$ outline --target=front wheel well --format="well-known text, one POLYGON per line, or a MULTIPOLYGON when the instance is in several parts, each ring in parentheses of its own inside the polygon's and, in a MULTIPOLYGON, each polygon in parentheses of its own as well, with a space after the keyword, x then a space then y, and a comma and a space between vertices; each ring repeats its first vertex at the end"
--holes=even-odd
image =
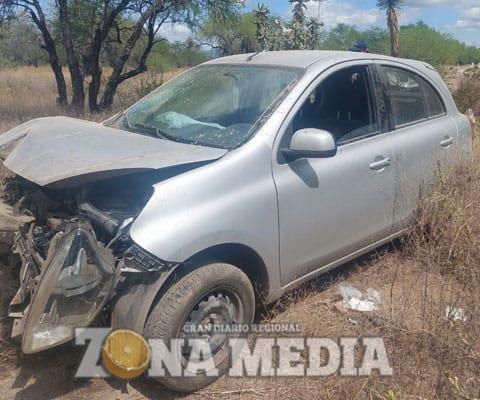
POLYGON ((242 270, 249 278, 255 291, 256 299, 260 305, 268 295, 269 289, 269 282, 268 273, 264 261, 256 251, 246 245, 230 243, 212 246, 197 253, 188 259, 184 264, 196 268, 202 265, 215 262, 224 262, 235 266, 242 270))
POLYGON ((166 292, 170 286, 192 271, 206 265, 221 262, 233 265, 245 273, 253 286, 257 305, 263 304, 269 293, 269 280, 265 263, 258 253, 248 246, 233 243, 213 246, 197 253, 165 275, 152 282, 148 277, 142 277, 148 281, 139 283, 128 279, 126 286, 112 304, 112 326, 116 329, 122 328, 129 329, 142 333, 147 318, 153 307, 166 292))

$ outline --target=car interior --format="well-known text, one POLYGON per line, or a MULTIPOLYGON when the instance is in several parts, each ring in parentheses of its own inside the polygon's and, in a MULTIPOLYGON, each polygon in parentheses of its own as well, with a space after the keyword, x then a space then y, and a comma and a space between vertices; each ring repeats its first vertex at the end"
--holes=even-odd
POLYGON ((424 119, 428 117, 422 85, 421 79, 406 71, 397 68, 387 67, 383 67, 390 98, 395 126, 399 126, 424 119))
POLYGON ((372 94, 370 89, 368 71, 366 66, 355 66, 338 71, 324 80, 310 95, 297 114, 292 123, 292 131, 308 128, 315 128, 328 131, 334 135, 338 143, 345 143, 377 131, 379 126, 372 94))

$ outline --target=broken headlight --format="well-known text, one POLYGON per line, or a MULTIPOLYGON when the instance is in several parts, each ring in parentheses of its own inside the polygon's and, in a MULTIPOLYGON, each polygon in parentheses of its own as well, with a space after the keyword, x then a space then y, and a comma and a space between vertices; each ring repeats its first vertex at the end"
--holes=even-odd
POLYGON ((56 251, 40 279, 37 290, 33 298, 28 315, 24 333, 22 346, 24 353, 34 353, 73 339, 75 328, 88 326, 109 299, 114 279, 113 268, 113 259, 107 250, 98 244, 93 234, 88 228, 78 227, 62 236, 56 251))

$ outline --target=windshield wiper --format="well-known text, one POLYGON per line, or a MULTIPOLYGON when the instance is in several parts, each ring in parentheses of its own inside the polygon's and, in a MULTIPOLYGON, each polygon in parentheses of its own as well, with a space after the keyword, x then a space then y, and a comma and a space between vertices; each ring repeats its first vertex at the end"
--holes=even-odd
POLYGON ((145 133, 153 137, 176 141, 176 139, 172 137, 158 128, 156 127, 146 125, 139 123, 131 123, 128 116, 127 112, 124 111, 117 114, 119 115, 113 117, 111 124, 113 124, 118 121, 123 116, 123 120, 122 122, 124 127, 129 131, 136 133, 141 133, 141 134, 145 133))
MULTIPOLYGON (((125 112, 123 123, 126 129, 130 131, 142 134, 146 134, 153 137, 160 138, 180 143, 188 144, 193 145, 199 145, 204 146, 200 143, 197 143, 193 141, 180 138, 171 135, 163 131, 156 127, 139 123, 131 123, 128 118, 125 112)), ((207 147, 218 147, 216 146, 210 145, 207 147)), ((223 148, 222 146, 217 148, 223 148)))
POLYGON ((150 135, 158 138, 169 139, 168 135, 159 129, 159 128, 139 123, 130 124, 127 119, 127 124, 134 130, 139 130, 150 135))

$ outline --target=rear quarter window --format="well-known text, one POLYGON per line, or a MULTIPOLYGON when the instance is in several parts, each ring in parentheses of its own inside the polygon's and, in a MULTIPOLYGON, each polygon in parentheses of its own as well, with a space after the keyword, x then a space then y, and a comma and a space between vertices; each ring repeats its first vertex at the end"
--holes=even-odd
POLYGON ((419 75, 407 70, 401 68, 388 66, 382 66, 383 76, 387 88, 392 109, 393 120, 396 127, 410 124, 438 116, 445 114, 446 112, 444 104, 438 92, 432 86, 432 85, 419 75))
POLYGON ((424 91, 427 105, 429 112, 429 117, 435 117, 446 114, 446 109, 443 101, 439 93, 433 88, 431 84, 424 80, 424 91))

